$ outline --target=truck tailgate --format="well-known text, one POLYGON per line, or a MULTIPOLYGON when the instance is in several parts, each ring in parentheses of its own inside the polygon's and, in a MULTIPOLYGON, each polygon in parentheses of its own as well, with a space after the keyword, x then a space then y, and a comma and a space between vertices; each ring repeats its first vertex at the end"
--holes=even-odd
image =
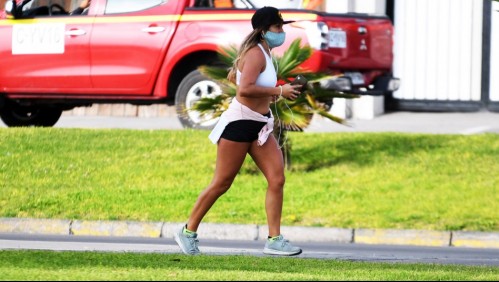
POLYGON ((347 69, 389 69, 392 67, 393 55, 392 51, 393 45, 393 26, 390 20, 385 17, 369 16, 359 16, 359 14, 348 14, 344 15, 328 14, 322 14, 319 20, 327 24, 329 31, 329 37, 326 52, 333 58, 329 65, 334 68, 347 69))

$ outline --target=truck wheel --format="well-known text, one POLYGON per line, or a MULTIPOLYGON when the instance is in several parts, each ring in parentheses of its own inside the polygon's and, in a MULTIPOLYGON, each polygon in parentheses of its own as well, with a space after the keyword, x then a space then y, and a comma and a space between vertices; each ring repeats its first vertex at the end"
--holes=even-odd
POLYGON ((222 88, 214 81, 201 74, 198 70, 194 70, 187 75, 182 81, 179 86, 176 94, 175 101, 176 110, 179 120, 184 128, 191 128, 209 130, 213 129, 219 118, 214 118, 210 115, 205 115, 201 116, 199 112, 191 110, 193 105, 202 98, 209 97, 215 97, 222 94, 222 88))
POLYGON ((55 125, 59 119, 62 114, 62 110, 57 108, 41 107, 29 107, 21 106, 11 103, 9 103, 0 109, 0 117, 5 124, 10 127, 33 126, 47 127, 51 127, 55 125))

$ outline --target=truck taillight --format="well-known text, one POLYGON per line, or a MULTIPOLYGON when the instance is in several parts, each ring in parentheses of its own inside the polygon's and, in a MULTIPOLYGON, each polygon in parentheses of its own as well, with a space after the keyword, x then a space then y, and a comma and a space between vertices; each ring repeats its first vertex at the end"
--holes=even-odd
POLYGON ((308 42, 312 48, 319 50, 327 50, 329 42, 329 29, 326 23, 322 22, 304 21, 301 22, 297 22, 290 25, 305 29, 308 40, 308 42))
MULTIPOLYGON (((318 50, 326 50, 328 49, 329 39, 329 29, 326 23, 322 22, 318 22, 314 25, 313 23, 310 29, 309 41, 312 48, 314 48, 318 50)), ((308 31, 307 34, 309 34, 308 31)))

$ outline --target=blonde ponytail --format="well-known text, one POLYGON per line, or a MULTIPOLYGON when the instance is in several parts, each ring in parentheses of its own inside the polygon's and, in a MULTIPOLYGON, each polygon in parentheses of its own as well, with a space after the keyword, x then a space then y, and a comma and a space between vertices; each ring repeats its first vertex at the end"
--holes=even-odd
POLYGON ((257 28, 252 31, 245 39, 241 45, 236 58, 233 63, 232 67, 229 70, 227 78, 230 82, 236 83, 236 76, 238 68, 239 63, 244 56, 249 50, 255 46, 262 40, 262 36, 261 34, 263 30, 261 28, 257 28))

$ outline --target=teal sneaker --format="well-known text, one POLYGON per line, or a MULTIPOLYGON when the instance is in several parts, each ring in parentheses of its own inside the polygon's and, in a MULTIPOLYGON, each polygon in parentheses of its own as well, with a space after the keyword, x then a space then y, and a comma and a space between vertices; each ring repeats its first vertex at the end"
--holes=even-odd
POLYGON ((279 235, 277 238, 269 239, 266 242, 265 247, 263 251, 264 254, 274 255, 291 256, 300 254, 303 251, 298 247, 293 246, 288 240, 284 239, 282 235, 279 235))
POLYGON ((196 255, 200 254, 200 252, 198 248, 198 244, 197 233, 189 234, 184 234, 184 227, 182 227, 178 232, 174 234, 174 238, 177 243, 181 249, 183 253, 187 254, 188 255, 196 255))

